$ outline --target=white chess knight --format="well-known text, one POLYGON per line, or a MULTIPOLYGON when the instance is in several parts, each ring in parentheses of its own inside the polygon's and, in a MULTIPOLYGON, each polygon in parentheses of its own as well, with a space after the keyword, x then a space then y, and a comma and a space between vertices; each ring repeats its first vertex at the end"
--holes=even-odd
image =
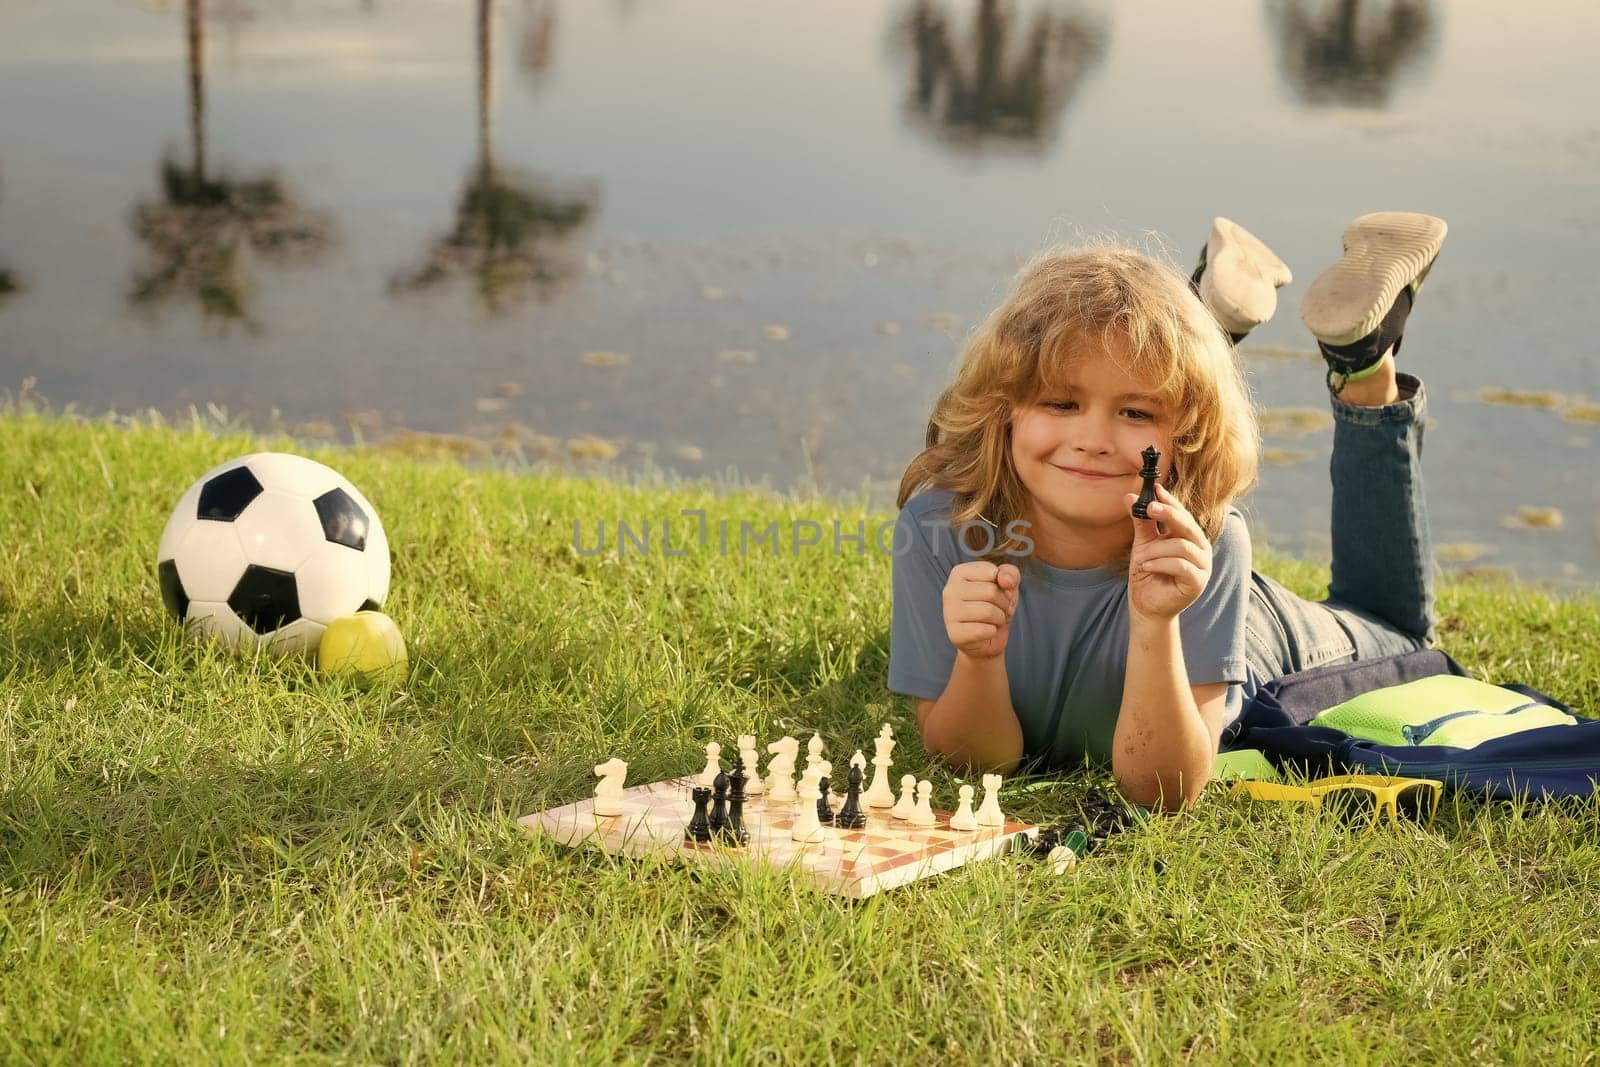
POLYGON ((806 770, 802 775, 792 821, 791 836, 796 843, 812 843, 824 840, 826 835, 817 813, 817 803, 820 798, 819 775, 814 767, 806 770))
POLYGON ((747 734, 737 736, 740 756, 744 763, 748 779, 745 789, 746 796, 760 796, 764 791, 762 780, 757 769, 757 761, 756 740, 754 735, 747 734))
POLYGON ((793 736, 786 735, 766 747, 769 754, 768 773, 765 785, 768 793, 773 800, 788 800, 794 797, 794 775, 799 743, 793 736))
POLYGON ((979 825, 987 827, 1002 827, 1006 820, 999 805, 998 794, 1003 777, 998 774, 984 774, 982 778, 984 797, 976 813, 976 820, 979 825))
POLYGON ((972 831, 977 829, 979 824, 973 810, 974 787, 969 784, 964 784, 959 787, 959 807, 949 820, 950 829, 964 831, 972 831))
POLYGON ((909 819, 915 807, 915 794, 916 776, 911 774, 902 775, 901 784, 901 796, 894 804, 890 813, 893 818, 904 820, 909 819))
POLYGON ((622 796, 627 767, 627 763, 614 757, 606 762, 595 766, 592 772, 602 780, 596 785, 594 804, 594 814, 598 816, 615 816, 623 813, 622 796))
POLYGON ((928 780, 922 780, 917 783, 916 794, 916 804, 909 818, 910 825, 923 826, 931 826, 936 824, 936 817, 931 805, 932 783, 928 780))
POLYGON ((716 742, 710 742, 705 746, 706 760, 706 765, 699 777, 699 785, 706 787, 712 787, 717 775, 721 773, 720 760, 721 745, 716 742))
POLYGON ((889 781, 889 774, 892 764, 891 753, 895 743, 890 725, 884 724, 875 743, 876 751, 873 759, 874 773, 870 784, 863 794, 862 800, 865 805, 872 808, 892 807, 895 803, 895 797, 889 781))
POLYGON ((787 735, 768 746, 767 750, 772 757, 769 761, 766 789, 771 801, 791 801, 796 796, 793 778, 799 743, 796 738, 787 735))

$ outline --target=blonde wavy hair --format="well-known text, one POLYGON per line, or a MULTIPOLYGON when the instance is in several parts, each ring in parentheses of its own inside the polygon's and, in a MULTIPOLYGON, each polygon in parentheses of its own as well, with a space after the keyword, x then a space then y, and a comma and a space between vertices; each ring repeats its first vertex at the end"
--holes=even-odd
POLYGON ((1259 459, 1259 430, 1237 356, 1229 339, 1180 273, 1144 254, 1118 247, 1047 251, 1021 269, 1012 292, 969 337, 955 379, 938 398, 929 423, 924 450, 909 464, 900 481, 897 507, 928 487, 952 490, 951 526, 958 529, 977 520, 993 528, 988 559, 1021 549, 1024 543, 1007 533, 1011 522, 1024 516, 1028 495, 1011 460, 1011 419, 1016 407, 1034 402, 1080 360, 1103 355, 1115 359, 1131 376, 1158 384, 1156 391, 1172 423, 1172 474, 1166 486, 1196 518, 1212 542, 1219 536, 1228 506, 1255 483, 1259 459))

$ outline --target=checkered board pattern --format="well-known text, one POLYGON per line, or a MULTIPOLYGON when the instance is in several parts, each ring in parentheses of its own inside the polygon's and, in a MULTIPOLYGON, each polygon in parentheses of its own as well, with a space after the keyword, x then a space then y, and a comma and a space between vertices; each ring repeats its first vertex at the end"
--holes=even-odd
MULTIPOLYGON (((888 809, 865 808, 868 826, 855 832, 824 826, 825 840, 805 845, 791 840, 793 801, 775 802, 769 810, 765 795, 749 799, 742 810, 750 844, 736 848, 716 843, 696 843, 683 835, 694 811, 690 791, 697 783, 694 776, 626 788, 622 793, 623 815, 596 816, 592 797, 522 817, 519 825, 570 846, 585 845, 637 857, 677 858, 690 862, 734 859, 792 869, 823 891, 856 899, 1007 852, 1038 832, 1034 825, 1009 821, 1001 827, 981 827, 975 831, 951 830, 948 812, 936 812, 936 825, 919 827, 891 817, 888 809)), ((836 796, 835 811, 843 802, 836 796)))

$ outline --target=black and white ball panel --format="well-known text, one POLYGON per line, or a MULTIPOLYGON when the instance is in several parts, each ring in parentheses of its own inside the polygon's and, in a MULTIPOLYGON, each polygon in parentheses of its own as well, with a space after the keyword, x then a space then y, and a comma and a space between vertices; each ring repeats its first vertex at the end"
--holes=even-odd
POLYGON ((246 510, 263 491, 263 487, 247 466, 240 466, 203 480, 198 502, 198 517, 213 521, 235 521, 246 510))
POLYGON ((292 574, 316 551, 328 543, 314 507, 304 496, 280 490, 266 490, 231 524, 250 563, 292 574))
POLYGON ((163 531, 157 558, 160 589, 167 610, 186 624, 214 634, 233 644, 259 644, 282 652, 314 648, 328 622, 359 610, 382 608, 390 578, 389 544, 375 510, 362 494, 337 472, 306 458, 284 453, 258 453, 227 462, 206 473, 184 493, 163 531))
POLYGON ((183 589, 190 600, 226 602, 250 562, 233 524, 207 521, 191 521, 175 542, 171 558, 176 564, 183 589))

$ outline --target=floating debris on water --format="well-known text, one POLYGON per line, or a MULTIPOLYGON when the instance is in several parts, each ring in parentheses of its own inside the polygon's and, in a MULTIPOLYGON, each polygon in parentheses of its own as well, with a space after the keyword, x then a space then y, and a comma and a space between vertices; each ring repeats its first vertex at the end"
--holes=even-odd
POLYGON ((1551 507, 1520 506, 1515 516, 1506 516, 1501 519, 1502 526, 1515 529, 1560 529, 1563 525, 1563 516, 1559 509, 1551 507))
POLYGON ((723 349, 718 354, 718 359, 725 363, 746 365, 756 363, 758 359, 756 351, 745 349, 723 349))
POLYGON ((1323 429, 1331 428, 1333 424, 1332 416, 1328 412, 1305 408, 1280 408, 1262 410, 1258 416, 1262 435, 1276 437, 1299 438, 1323 429))
POLYGON ((513 381, 506 381, 497 385, 493 391, 496 396, 503 397, 517 397, 524 394, 524 388, 521 383, 513 381))
POLYGON ((1459 563, 1471 562, 1498 551, 1497 546, 1468 542, 1440 544, 1435 547, 1435 557, 1442 562, 1459 563))
POLYGON ((538 433, 531 428, 521 424, 512 424, 503 427, 498 436, 497 447, 502 451, 511 451, 520 450, 543 457, 552 457, 558 454, 561 444, 560 439, 555 436, 538 433))
POLYGON ((682 445, 674 450, 674 455, 679 459, 692 462, 696 462, 704 459, 704 453, 702 449, 693 445, 682 445))
POLYGON ((790 333, 787 327, 780 325, 768 325, 763 328, 763 336, 769 340, 779 341, 786 340, 790 337, 790 333))
POLYGON ((381 450, 401 454, 416 459, 455 460, 478 458, 490 452, 487 442, 462 435, 425 432, 400 429, 378 446, 381 450))
POLYGON ((939 329, 946 330, 952 330, 959 329, 963 323, 962 317, 953 313, 941 312, 930 316, 930 324, 939 329))
POLYGON ((715 301, 724 299, 727 294, 723 288, 716 286, 703 286, 701 289, 701 295, 703 299, 715 301))
POLYGON ((589 366, 604 367, 626 365, 631 362, 631 356, 627 353, 604 351, 591 351, 583 354, 582 361, 589 366))
POLYGON ((616 457, 621 450, 619 445, 611 441, 591 436, 577 438, 571 438, 566 441, 567 452, 575 458, 586 459, 608 460, 616 457))
POLYGON ((354 430, 362 433, 375 434, 381 430, 384 424, 384 417, 379 411, 372 409, 347 412, 341 418, 354 430))
POLYGON ((877 324, 878 332, 887 336, 895 336, 899 334, 901 330, 900 323, 893 321, 884 321, 877 324))
POLYGON ((296 438, 312 440, 335 440, 339 434, 331 422, 320 420, 292 423, 288 429, 290 435, 296 438))
POLYGON ((477 412, 486 414, 502 412, 508 408, 508 401, 502 397, 477 397, 475 403, 477 412))
POLYGON ((1302 462, 1313 458, 1315 453, 1310 451, 1278 448, 1265 448, 1260 455, 1263 462, 1273 465, 1286 465, 1302 462))
POLYGON ((1498 387, 1483 387, 1478 392, 1478 398, 1485 403, 1552 410, 1559 408, 1567 402, 1567 398, 1560 393, 1549 391, 1521 390, 1498 387))
POLYGON ((1584 403, 1578 403, 1570 406, 1561 412, 1562 418, 1567 421, 1578 423, 1600 423, 1600 405, 1584 403))

